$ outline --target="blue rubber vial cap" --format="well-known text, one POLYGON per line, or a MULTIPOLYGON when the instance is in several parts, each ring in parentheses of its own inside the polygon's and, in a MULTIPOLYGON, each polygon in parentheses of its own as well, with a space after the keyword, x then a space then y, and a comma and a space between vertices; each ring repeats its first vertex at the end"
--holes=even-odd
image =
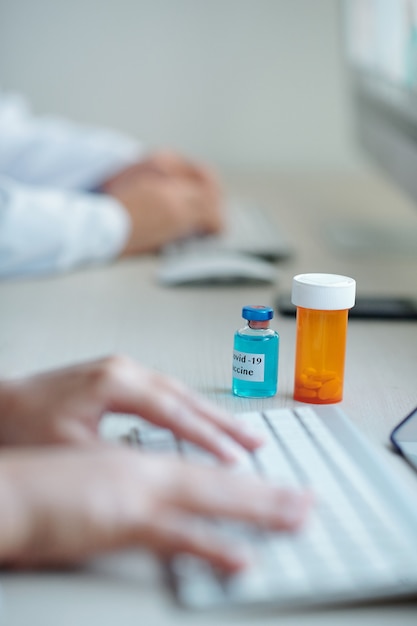
POLYGON ((264 321, 269 320, 273 318, 274 313, 272 308, 260 305, 256 305, 250 306, 249 305, 242 308, 242 317, 249 321, 264 321))

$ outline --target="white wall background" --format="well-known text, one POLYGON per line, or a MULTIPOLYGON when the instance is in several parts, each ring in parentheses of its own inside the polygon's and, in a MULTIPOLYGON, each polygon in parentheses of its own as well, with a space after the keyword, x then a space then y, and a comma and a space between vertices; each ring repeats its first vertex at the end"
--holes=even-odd
POLYGON ((0 86, 26 93, 38 113, 52 112, 66 115, 81 121, 111 125, 133 134, 153 145, 170 145, 220 165, 260 168, 289 167, 340 168, 353 165, 356 157, 350 134, 350 111, 341 48, 341 31, 338 0, 0 0, 0 86))

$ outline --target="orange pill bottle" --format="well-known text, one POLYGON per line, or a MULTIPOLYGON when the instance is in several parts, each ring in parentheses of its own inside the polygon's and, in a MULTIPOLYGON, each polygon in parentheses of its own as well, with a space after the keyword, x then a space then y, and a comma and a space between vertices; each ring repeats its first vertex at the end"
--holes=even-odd
POLYGON ((316 404, 327 404, 339 402, 343 399, 343 392, 348 313, 355 303, 356 284, 354 279, 345 276, 317 273, 296 275, 292 287, 292 302, 297 308, 294 400, 316 404))

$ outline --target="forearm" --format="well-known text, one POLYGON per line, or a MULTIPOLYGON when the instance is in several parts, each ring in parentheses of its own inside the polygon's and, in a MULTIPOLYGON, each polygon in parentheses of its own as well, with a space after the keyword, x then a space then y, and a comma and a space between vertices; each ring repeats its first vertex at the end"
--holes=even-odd
POLYGON ((0 277, 6 277, 64 271, 81 264, 106 261, 118 255, 124 247, 130 228, 130 220, 123 206, 114 199, 104 195, 67 191, 45 188, 36 188, 20 185, 6 178, 0 178, 0 277))
POLYGON ((58 118, 33 116, 25 101, 19 96, 0 93, 0 170, 20 182, 36 185, 51 185, 68 189, 92 189, 97 187, 106 179, 141 158, 143 154, 143 147, 135 140, 113 130, 80 125, 58 118))

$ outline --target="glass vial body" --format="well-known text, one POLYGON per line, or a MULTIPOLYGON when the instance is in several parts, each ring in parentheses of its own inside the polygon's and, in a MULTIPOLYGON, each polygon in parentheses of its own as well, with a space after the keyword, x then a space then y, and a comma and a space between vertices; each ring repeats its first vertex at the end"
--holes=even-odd
POLYGON ((258 306, 243 307, 242 316, 247 320, 247 324, 236 332, 234 338, 232 391, 237 396, 258 398, 274 396, 277 392, 278 382, 279 337, 277 332, 269 327, 269 323, 273 316, 273 311, 270 307, 258 306))
POLYGON ((297 308, 295 366, 294 385, 294 400, 315 404, 327 404, 340 402, 343 397, 344 374, 348 318, 348 311, 354 305, 356 282, 349 277, 327 274, 305 274, 294 277, 292 300, 297 308))

